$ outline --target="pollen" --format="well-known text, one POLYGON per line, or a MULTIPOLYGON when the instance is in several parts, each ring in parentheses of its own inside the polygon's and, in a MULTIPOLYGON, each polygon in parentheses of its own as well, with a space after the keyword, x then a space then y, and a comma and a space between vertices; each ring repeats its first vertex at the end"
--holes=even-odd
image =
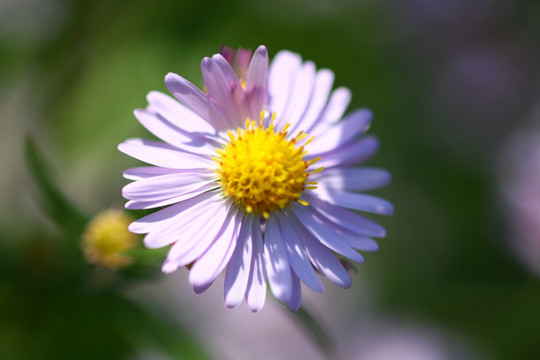
POLYGON ((314 138, 310 139, 300 146, 299 142, 308 136, 302 130, 294 137, 287 139, 289 124, 279 131, 274 128, 274 112, 270 125, 264 129, 263 124, 264 111, 259 123, 247 119, 245 129, 238 129, 235 134, 229 132, 229 142, 222 148, 217 150, 217 155, 213 158, 218 164, 217 170, 224 195, 230 198, 236 203, 244 208, 246 212, 259 214, 265 218, 269 217, 273 210, 285 208, 292 200, 306 206, 310 204, 300 198, 304 190, 316 188, 316 181, 308 181, 309 174, 323 170, 320 168, 308 173, 308 168, 319 159, 305 161, 304 157, 307 153, 303 147, 314 138))

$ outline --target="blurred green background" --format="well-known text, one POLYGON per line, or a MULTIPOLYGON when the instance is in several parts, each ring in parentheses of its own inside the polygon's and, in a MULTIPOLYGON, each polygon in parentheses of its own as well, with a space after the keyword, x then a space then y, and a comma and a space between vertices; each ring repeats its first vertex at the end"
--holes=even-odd
MULTIPOLYGON (((177 359, 324 359, 324 355, 288 312, 269 298, 263 312, 253 315, 244 306, 234 311, 223 309, 220 287, 200 297, 189 292, 185 271, 166 279, 156 267, 146 267, 124 274, 81 268, 77 242, 84 219, 110 207, 121 207, 122 171, 139 163, 116 151, 116 145, 131 136, 149 137, 131 113, 146 106, 145 95, 151 90, 167 91, 162 80, 167 72, 177 72, 201 87, 200 60, 217 52, 222 44, 253 49, 264 43, 272 55, 285 48, 336 72, 335 85, 350 87, 353 97, 350 109, 369 106, 376 116, 370 131, 382 140, 381 150, 368 164, 389 169, 394 177, 391 185, 374 193, 393 201, 397 213, 389 218, 375 218, 389 230, 377 253, 366 254, 366 263, 357 267, 353 288, 345 292, 327 284, 324 294, 306 294, 305 304, 334 338, 337 349, 329 358, 358 359, 540 359, 540 228, 520 225, 540 223, 540 171, 528 172, 540 158, 517 155, 515 133, 535 133, 540 126, 540 21, 540 2, 533 0, 405 0, 401 1, 351 0, 200 1, 0 0, 0 312, 0 359, 177 359), (65 214, 51 221, 42 207, 39 189, 25 162, 25 139, 32 137, 45 158, 51 178, 84 215, 65 214), (520 181, 524 176, 532 184, 526 197, 539 203, 524 210, 512 194, 521 193, 520 181)), ((525 151, 540 149, 540 137, 532 136, 525 151)))

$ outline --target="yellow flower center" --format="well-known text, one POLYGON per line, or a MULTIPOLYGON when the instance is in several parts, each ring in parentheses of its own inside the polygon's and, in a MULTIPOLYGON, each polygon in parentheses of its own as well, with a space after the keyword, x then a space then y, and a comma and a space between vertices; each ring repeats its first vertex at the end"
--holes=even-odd
POLYGON ((263 113, 258 127, 255 121, 246 120, 246 128, 237 130, 236 136, 229 130, 230 141, 221 149, 217 150, 218 155, 214 159, 219 165, 217 171, 224 194, 243 207, 249 213, 254 212, 268 219, 273 210, 285 208, 292 201, 296 201, 306 206, 310 204, 299 198, 305 189, 315 189, 316 181, 307 182, 309 175, 322 170, 322 167, 308 173, 308 167, 320 159, 305 161, 302 157, 308 152, 303 149, 313 138, 309 140, 303 145, 299 147, 298 142, 308 136, 302 131, 287 141, 289 123, 281 131, 276 132, 273 125, 274 113, 270 126, 263 128, 263 113))

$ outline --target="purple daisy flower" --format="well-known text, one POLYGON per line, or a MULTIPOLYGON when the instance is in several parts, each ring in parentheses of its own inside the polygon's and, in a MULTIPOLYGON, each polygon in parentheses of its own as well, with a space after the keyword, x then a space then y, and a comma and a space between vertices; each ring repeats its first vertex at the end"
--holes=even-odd
POLYGON ((362 135, 369 127, 372 115, 367 109, 356 110, 342 119, 351 97, 347 88, 332 89, 334 74, 328 69, 317 70, 313 62, 303 62, 299 55, 286 51, 278 53, 269 68, 267 49, 261 45, 255 52, 225 49, 211 58, 204 58, 201 68, 207 94, 177 74, 169 73, 165 78, 166 86, 176 99, 158 92, 148 93, 148 108, 135 110, 135 116, 146 128, 164 142, 139 139, 131 139, 119 145, 119 150, 153 166, 132 168, 123 173, 125 177, 135 181, 122 188, 128 209, 163 208, 132 223, 129 228, 133 233, 147 234, 143 241, 148 248, 156 248, 171 245, 162 269, 166 274, 185 266, 191 266, 189 280, 196 294, 205 291, 225 268, 224 297, 226 307, 235 308, 245 299, 251 311, 259 311, 264 304, 268 282, 274 295, 293 311, 301 306, 301 281, 317 292, 324 290, 318 272, 343 289, 351 286, 351 276, 336 254, 357 262, 364 261, 358 250, 375 251, 378 247, 372 237, 385 237, 385 230, 379 225, 355 212, 357 210, 388 215, 393 214, 393 206, 386 200, 357 192, 381 187, 390 181, 390 174, 385 170, 368 167, 353 167, 372 156, 378 148, 377 138, 362 135))

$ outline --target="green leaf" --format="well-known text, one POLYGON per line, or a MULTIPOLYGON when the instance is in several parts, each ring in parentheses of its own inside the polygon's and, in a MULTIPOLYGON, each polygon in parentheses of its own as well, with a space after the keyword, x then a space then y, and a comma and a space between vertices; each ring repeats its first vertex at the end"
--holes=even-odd
POLYGON ((25 147, 25 157, 27 165, 31 175, 37 186, 39 195, 38 203, 47 216, 69 235, 75 236, 79 236, 83 231, 88 219, 61 191, 52 179, 49 168, 43 155, 32 138, 27 137, 25 147))

